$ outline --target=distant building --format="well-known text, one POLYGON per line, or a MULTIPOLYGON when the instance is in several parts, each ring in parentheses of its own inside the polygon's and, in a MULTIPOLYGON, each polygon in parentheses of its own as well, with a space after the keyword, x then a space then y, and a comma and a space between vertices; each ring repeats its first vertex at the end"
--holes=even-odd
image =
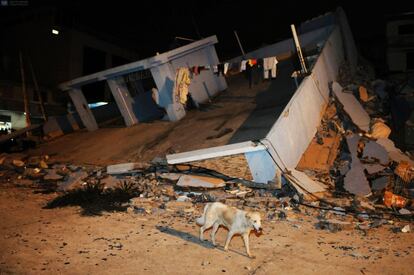
POLYGON ((390 72, 414 72, 414 66, 414 13, 409 14, 395 15, 389 18, 386 26, 387 48, 387 61, 388 67, 390 72))
MULTIPOLYGON (((70 20, 70 15, 62 19, 62 13, 55 8, 41 8, 39 9, 23 11, 8 18, 0 18, 0 33, 1 37, 0 50, 0 127, 6 127, 20 128, 25 127, 21 73, 20 72, 19 52, 22 53, 27 88, 29 96, 31 114, 34 120, 41 118, 40 105, 37 94, 34 89, 33 80, 29 62, 31 63, 44 100, 46 110, 49 115, 58 115, 67 113, 67 106, 68 98, 60 92, 56 92, 58 84, 64 81, 131 62, 138 59, 138 55, 114 39, 84 28, 70 20)), ((108 87, 98 83, 84 88, 89 92, 87 96, 90 102, 110 100, 110 92, 108 87)))

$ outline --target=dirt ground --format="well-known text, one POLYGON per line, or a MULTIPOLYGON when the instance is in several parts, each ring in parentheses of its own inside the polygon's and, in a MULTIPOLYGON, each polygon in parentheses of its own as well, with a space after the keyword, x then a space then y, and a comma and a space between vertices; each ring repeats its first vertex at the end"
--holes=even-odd
POLYGON ((88 215, 78 206, 50 209, 43 208, 56 194, 35 194, 31 188, 2 183, 0 190, 0 247, 0 274, 36 274, 43 273, 84 274, 218 274, 226 273, 235 274, 405 274, 412 274, 412 268, 414 243, 413 233, 393 233, 391 228, 401 224, 387 225, 366 231, 353 229, 332 233, 328 231, 315 229, 316 217, 304 211, 298 214, 288 210, 287 220, 270 220, 263 218, 264 234, 258 237, 252 233, 250 240, 251 249, 256 258, 252 260, 246 256, 241 238, 236 236, 232 240, 229 252, 224 252, 222 248, 226 234, 226 229, 218 229, 218 248, 212 247, 209 241, 202 242, 198 241, 198 227, 194 222, 203 205, 197 204, 194 211, 186 213, 155 209, 152 214, 137 214, 125 212, 104 211, 99 215, 88 215))

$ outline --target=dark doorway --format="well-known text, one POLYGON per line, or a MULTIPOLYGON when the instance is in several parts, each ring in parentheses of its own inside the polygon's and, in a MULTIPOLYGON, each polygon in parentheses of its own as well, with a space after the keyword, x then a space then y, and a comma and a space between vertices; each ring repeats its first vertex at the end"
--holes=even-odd
MULTIPOLYGON (((106 53, 102 51, 89 47, 85 46, 83 50, 83 75, 86 75, 101 71, 106 69, 106 53)), ((105 84, 106 83, 103 81, 93 83, 84 85, 82 88, 83 91, 88 103, 96 102, 104 100, 105 84)))

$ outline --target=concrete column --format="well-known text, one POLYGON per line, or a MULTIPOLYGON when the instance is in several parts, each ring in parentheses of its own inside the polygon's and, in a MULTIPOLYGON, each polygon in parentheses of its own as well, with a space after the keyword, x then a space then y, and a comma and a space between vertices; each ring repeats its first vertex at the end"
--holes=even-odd
POLYGON ((70 90, 69 89, 69 94, 76 109, 84 125, 88 130, 89 131, 93 131, 98 129, 98 126, 94 116, 92 112, 88 106, 88 104, 80 88, 75 88, 70 90))
POLYGON ((175 73, 170 64, 169 63, 165 63, 159 66, 151 68, 151 72, 156 85, 159 92, 159 105, 165 109, 170 121, 177 121, 181 119, 185 116, 186 112, 183 106, 176 98, 173 94, 174 83, 175 79, 175 73))
POLYGON ((248 152, 244 154, 249 166, 249 168, 255 182, 268 184, 267 183, 280 181, 278 171, 278 169, 269 154, 265 149, 260 151, 248 152))
POLYGON ((124 77, 116 77, 118 78, 108 79, 107 82, 113 95, 119 109, 124 119, 125 123, 128 127, 138 123, 139 121, 134 111, 134 106, 135 102, 129 93, 128 88, 123 78, 124 77))

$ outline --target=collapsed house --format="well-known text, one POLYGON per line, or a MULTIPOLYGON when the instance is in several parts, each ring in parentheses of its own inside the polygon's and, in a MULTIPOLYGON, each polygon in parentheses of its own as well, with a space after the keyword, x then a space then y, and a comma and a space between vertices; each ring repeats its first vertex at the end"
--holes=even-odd
MULTIPOLYGON (((296 186, 300 189, 305 188, 313 192, 319 192, 324 190, 324 186, 311 180, 303 173, 295 169, 301 158, 314 136, 324 110, 328 106, 330 89, 329 84, 337 80, 339 69, 344 62, 348 62, 351 72, 355 72, 358 60, 358 56, 352 34, 343 10, 339 8, 335 13, 331 13, 304 23, 300 27, 301 32, 300 37, 301 43, 305 48, 313 45, 320 48, 316 58, 309 68, 310 74, 304 78, 282 113, 267 134, 265 138, 217 147, 175 154, 167 155, 168 164, 177 164, 244 153, 252 175, 255 182, 267 184, 273 182, 281 182, 280 176, 283 172, 288 171, 301 178, 301 183, 308 186, 296 186)), ((279 55, 296 50, 292 38, 257 50, 245 56, 259 58, 266 56, 279 55)))
MULTIPOLYGON (((77 78, 61 84, 60 89, 68 92, 73 102, 83 124, 90 131, 98 129, 98 124, 83 95, 82 86, 101 81, 106 81, 127 127, 138 123, 140 118, 151 117, 151 113, 158 112, 152 101, 147 97, 131 97, 131 90, 126 83, 126 79, 136 74, 146 72, 154 81, 158 94, 158 103, 159 107, 164 108, 169 121, 178 121, 185 116, 185 108, 172 95, 177 68, 199 65, 210 66, 218 64, 218 58, 214 46, 218 41, 216 36, 212 36, 155 56, 113 68, 77 78), (153 104, 153 109, 147 106, 153 104)), ((215 76, 211 70, 200 71, 200 73, 190 85, 191 93, 193 100, 197 103, 201 103, 205 102, 227 87, 225 79, 221 76, 215 76)), ((137 89, 143 89, 138 76, 135 82, 137 89)))

